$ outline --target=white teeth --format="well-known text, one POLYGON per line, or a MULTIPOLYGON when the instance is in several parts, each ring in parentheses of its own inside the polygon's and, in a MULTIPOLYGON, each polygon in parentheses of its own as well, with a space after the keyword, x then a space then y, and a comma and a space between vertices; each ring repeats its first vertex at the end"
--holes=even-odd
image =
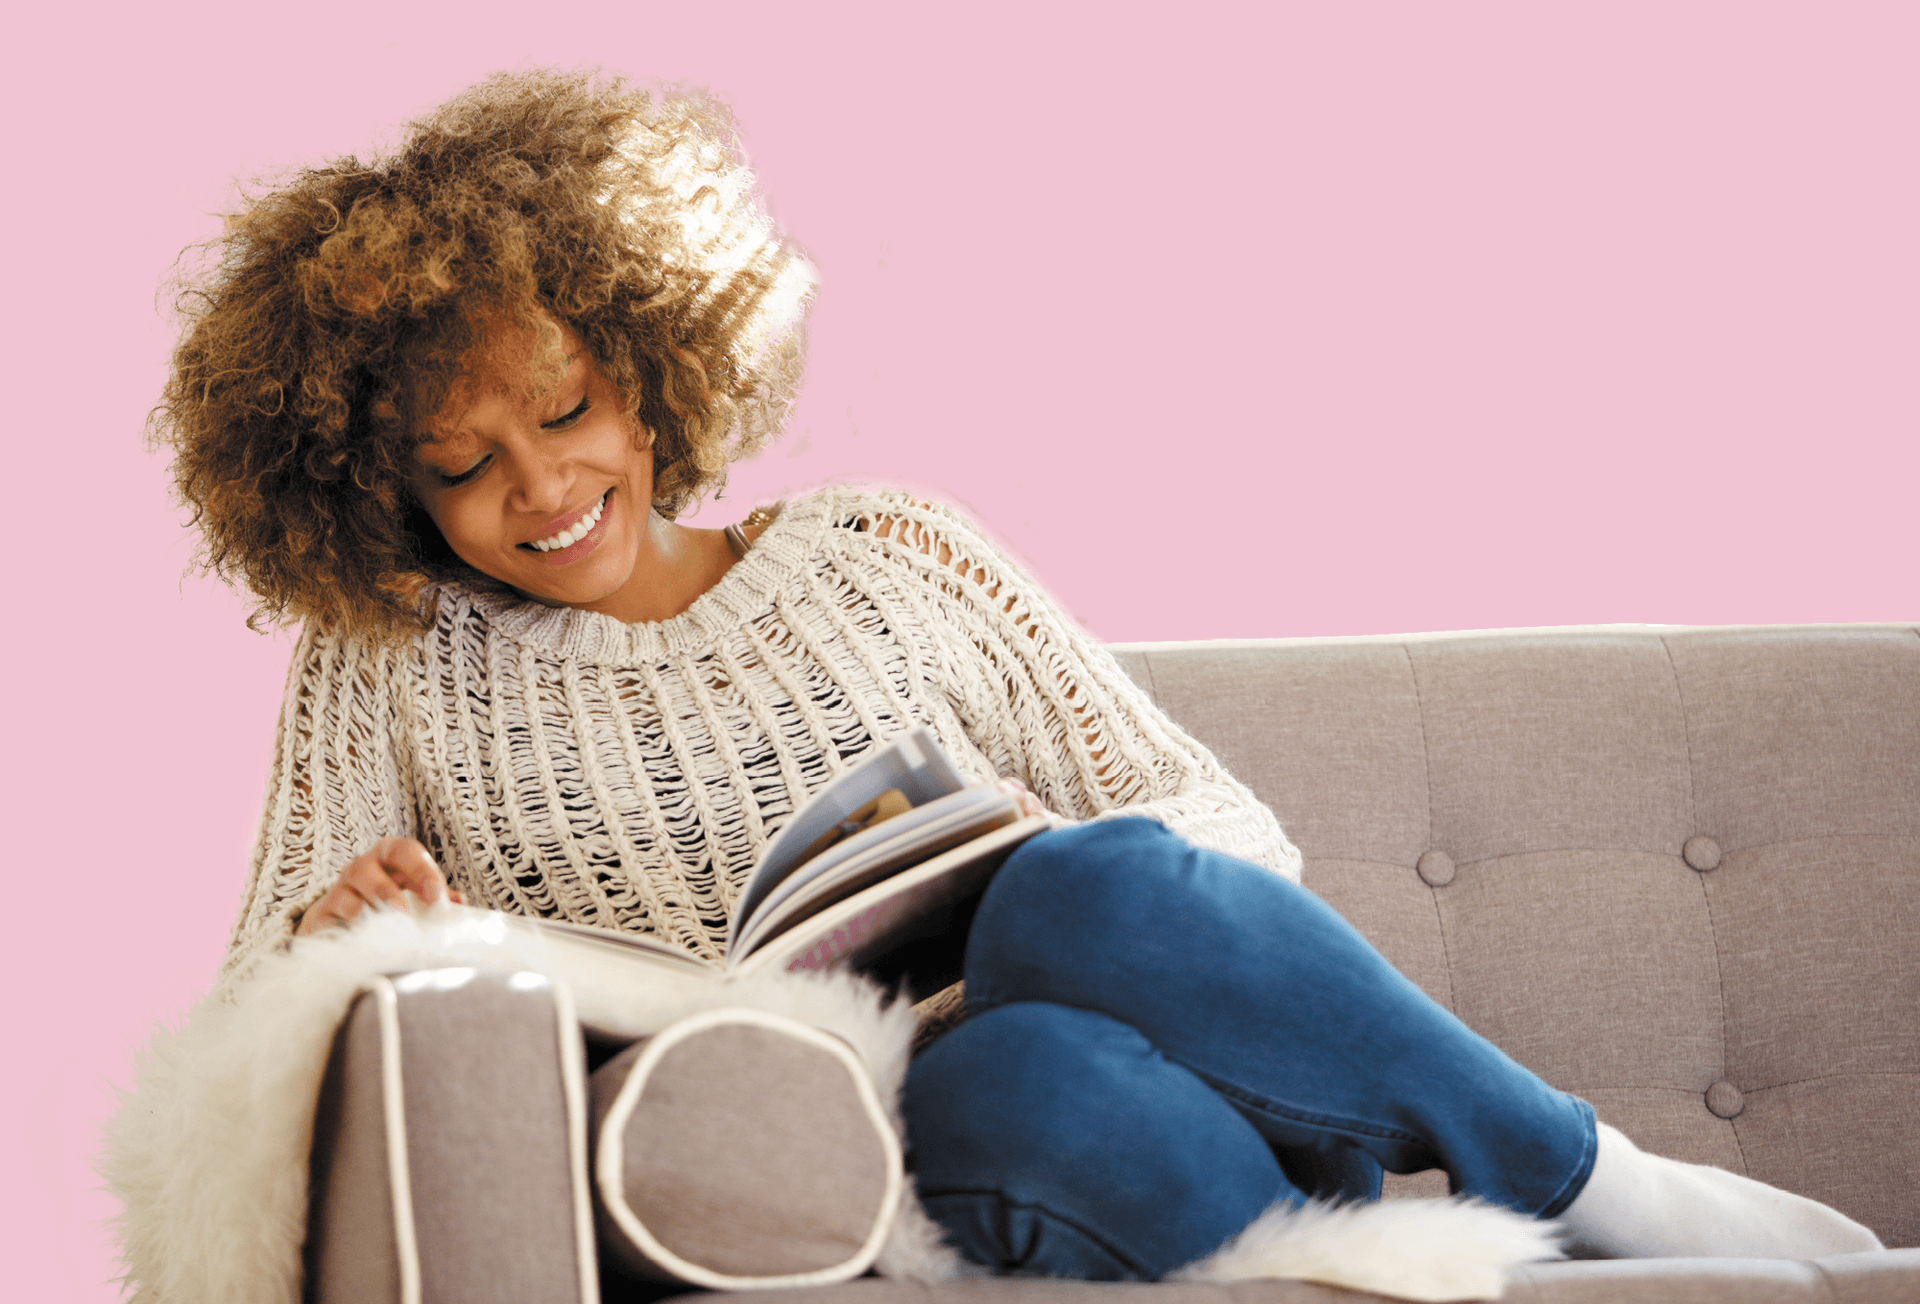
POLYGON ((576 542, 590 532, 602 515, 607 500, 604 493, 591 510, 572 527, 546 539, 535 541, 532 545, 535 549, 544 552, 566 547, 576 542))

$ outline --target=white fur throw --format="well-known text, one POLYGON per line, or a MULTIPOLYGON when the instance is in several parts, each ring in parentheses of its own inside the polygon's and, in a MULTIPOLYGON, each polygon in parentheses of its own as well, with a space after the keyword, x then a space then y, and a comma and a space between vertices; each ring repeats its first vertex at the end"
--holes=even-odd
MULTIPOLYGON (((299 1304, 312 1122, 333 1035, 363 981, 377 974, 458 964, 500 973, 528 969, 568 982, 567 964, 489 913, 447 906, 420 916, 373 910, 354 928, 299 941, 287 952, 265 957, 237 989, 206 997, 177 1029, 160 1027, 137 1059, 137 1082, 107 1126, 102 1171, 124 1205, 117 1227, 133 1304, 299 1304)), ((1511 1264, 1557 1256, 1552 1226, 1472 1202, 1422 1200, 1270 1212, 1215 1254, 1175 1275, 1185 1280, 1223 1281, 1262 1276, 1310 1280, 1426 1301, 1497 1298, 1511 1264)), ((896 1105, 913 1031, 911 1007, 846 974, 771 976, 744 982, 652 972, 624 989, 569 981, 581 1022, 637 1038, 695 1011, 723 1005, 750 1005, 827 1029, 846 1039, 864 1058, 884 1099, 896 1105)), ((980 1274, 951 1250, 913 1197, 910 1187, 876 1267, 885 1276, 933 1282, 980 1274)))

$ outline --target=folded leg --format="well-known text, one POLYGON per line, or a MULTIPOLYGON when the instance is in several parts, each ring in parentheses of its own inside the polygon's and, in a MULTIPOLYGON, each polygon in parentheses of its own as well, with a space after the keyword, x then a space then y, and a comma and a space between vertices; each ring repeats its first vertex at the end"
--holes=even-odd
POLYGON ((1337 1156, 1344 1146, 1363 1151, 1390 1172, 1444 1168, 1454 1189, 1529 1215, 1552 1217, 1566 1207, 1587 1179, 1596 1146, 1593 1114, 1587 1103, 1549 1086, 1466 1026, 1399 973, 1339 915, 1309 892, 1259 867, 1189 845, 1154 821, 1122 819, 1055 831, 1029 841, 1006 863, 988 890, 969 934, 966 972, 969 1009, 1036 1000, 1100 1012, 1139 1031, 1149 1045, 1216 1091, 1269 1143, 1284 1150, 1337 1156))
POLYGON ((1098 1013, 1042 1003, 1016 1003, 971 1018, 914 1059, 903 1098, 915 1180, 923 1204, 964 1255, 1006 1273, 1107 1280, 1151 1280, 1211 1252, 1279 1199, 1301 1200, 1260 1135, 1204 1081, 1164 1057, 1135 1030, 1098 1013))

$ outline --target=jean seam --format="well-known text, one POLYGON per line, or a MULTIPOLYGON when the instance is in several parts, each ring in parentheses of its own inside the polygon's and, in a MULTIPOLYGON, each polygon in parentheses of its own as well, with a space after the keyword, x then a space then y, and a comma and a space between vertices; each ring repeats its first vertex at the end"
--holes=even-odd
POLYGON ((1597 1119, 1590 1104, 1577 1097, 1570 1097, 1578 1106, 1586 1125, 1581 1159, 1568 1179, 1555 1194, 1534 1216, 1543 1219, 1556 1217, 1572 1204, 1591 1176, 1592 1168, 1597 1156, 1597 1119))
MULTIPOLYGON (((1015 1199, 999 1189, 989 1188, 942 1187, 917 1192, 922 1201, 947 1196, 987 1196, 1000 1202, 1002 1215, 1010 1208, 1034 1211, 1071 1229, 1094 1244, 1143 1281, 1153 1279, 1141 1265, 1109 1243, 1105 1237, 1046 1205, 1037 1202, 1015 1199)), ((1003 1233, 1001 1239, 1005 1245, 1011 1239, 1003 1233)))
MULTIPOLYGON (((1184 1061, 1149 1040, 1148 1045, 1169 1062, 1189 1072, 1217 1093, 1273 1118, 1326 1129, 1351 1132, 1356 1135, 1423 1145, 1427 1143, 1415 1134, 1368 1123, 1299 1111, 1291 1111, 1232 1083, 1227 1082, 1184 1061)), ((1021 1004, 1025 1001, 1001 1001, 989 995, 976 1006, 969 990, 969 1013, 975 1017, 1004 1004, 1021 1004)), ((1064 1002, 1055 1001, 1050 1003, 1095 1014, 1124 1024, 1124 1020, 1109 1011, 1090 1006, 1069 1005, 1064 1002)))
POLYGON ((1171 1056, 1165 1056, 1169 1061, 1192 1073, 1215 1092, 1270 1117, 1327 1130, 1349 1132, 1357 1135, 1424 1145, 1424 1141, 1415 1134, 1358 1121, 1288 1109, 1233 1084, 1226 1082, 1171 1056))

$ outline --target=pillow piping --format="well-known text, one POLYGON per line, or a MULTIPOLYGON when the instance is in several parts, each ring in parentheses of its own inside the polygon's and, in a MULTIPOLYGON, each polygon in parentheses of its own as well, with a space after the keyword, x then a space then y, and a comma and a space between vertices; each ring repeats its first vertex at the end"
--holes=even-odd
POLYGON ((811 1026, 753 1008, 732 1006, 711 1009, 683 1018, 653 1037, 634 1063, 601 1124, 593 1178, 605 1212, 638 1251, 660 1269, 688 1283, 716 1290, 785 1288, 834 1284, 852 1279, 867 1270, 877 1258, 900 1203, 905 1178, 899 1141, 864 1063, 845 1041, 811 1026), (747 1024, 767 1028, 825 1051, 843 1064, 855 1084, 858 1098, 881 1143, 888 1174, 878 1217, 860 1250, 841 1264, 806 1272, 780 1275, 744 1276, 722 1273, 683 1258, 664 1247, 627 1204, 624 1187, 624 1132, 655 1066, 676 1043, 698 1033, 724 1024, 747 1024))

